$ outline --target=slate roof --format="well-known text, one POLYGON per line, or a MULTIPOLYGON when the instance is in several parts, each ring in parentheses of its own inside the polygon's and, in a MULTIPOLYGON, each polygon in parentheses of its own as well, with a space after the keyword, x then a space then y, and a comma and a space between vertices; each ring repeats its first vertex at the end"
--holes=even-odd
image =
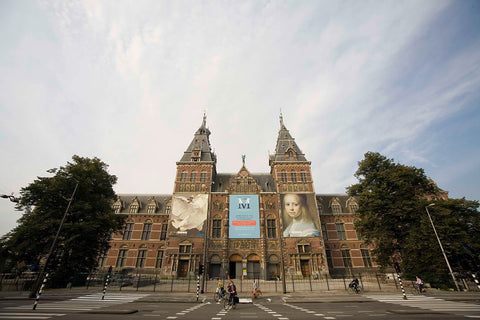
POLYGON ((283 161, 287 161, 291 162, 292 160, 289 158, 288 153, 289 150, 293 150, 296 155, 296 161, 307 161, 304 155, 296 143, 294 138, 291 135, 288 130, 285 126, 283 122, 283 117, 284 116, 280 115, 280 129, 278 134, 276 147, 275 154, 270 156, 270 160, 277 162, 283 161))

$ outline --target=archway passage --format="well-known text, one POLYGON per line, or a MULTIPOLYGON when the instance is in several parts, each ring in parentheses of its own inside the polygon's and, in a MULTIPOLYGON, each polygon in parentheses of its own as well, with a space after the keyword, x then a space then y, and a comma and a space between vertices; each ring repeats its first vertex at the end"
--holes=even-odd
POLYGON ((231 279, 241 278, 242 272, 242 258, 241 256, 237 254, 233 254, 230 258, 229 265, 229 275, 231 279))
POLYGON ((209 271, 209 277, 213 279, 214 278, 222 278, 226 275, 222 274, 221 261, 220 257, 218 255, 214 255, 210 258, 209 271))
POLYGON ((252 254, 247 257, 247 278, 250 279, 259 279, 260 277, 260 269, 261 271, 260 264, 260 257, 256 254, 252 254))

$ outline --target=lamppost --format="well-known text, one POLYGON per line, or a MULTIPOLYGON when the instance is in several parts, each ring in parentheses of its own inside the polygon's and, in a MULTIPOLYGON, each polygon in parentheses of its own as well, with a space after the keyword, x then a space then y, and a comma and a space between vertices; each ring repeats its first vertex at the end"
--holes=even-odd
MULTIPOLYGON (((69 209, 78 187, 79 182, 75 179, 76 183, 75 187, 67 206, 61 221, 46 258, 44 265, 42 267, 38 277, 38 280, 31 293, 31 297, 36 295, 36 299, 33 308, 35 310, 39 299, 42 293, 43 285, 40 285, 39 281, 42 279, 45 272, 51 256, 57 241, 64 222, 69 209)), ((45 284, 47 280, 48 274, 47 272, 42 283, 45 284)))
POLYGON ((14 197, 12 193, 12 195, 7 195, 3 194, 1 195, 0 196, 2 198, 8 199, 12 202, 19 203, 20 199, 15 197, 15 195, 14 197))
POLYGON ((460 290, 455 277, 453 273, 447 257, 444 250, 440 240, 438 236, 437 232, 430 214, 428 208, 435 205, 435 203, 432 203, 425 207, 425 209, 426 211, 438 242, 445 260, 449 270, 451 276, 456 287, 457 291, 461 291, 460 290))

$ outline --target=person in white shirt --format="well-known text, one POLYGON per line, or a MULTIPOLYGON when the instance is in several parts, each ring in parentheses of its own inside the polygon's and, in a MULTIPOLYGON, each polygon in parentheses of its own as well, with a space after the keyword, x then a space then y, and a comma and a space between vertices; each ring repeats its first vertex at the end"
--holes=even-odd
POLYGON ((306 200, 306 196, 302 194, 285 194, 283 201, 283 214, 284 224, 286 227, 283 233, 283 237, 307 237, 319 235, 319 231, 307 209, 306 200))

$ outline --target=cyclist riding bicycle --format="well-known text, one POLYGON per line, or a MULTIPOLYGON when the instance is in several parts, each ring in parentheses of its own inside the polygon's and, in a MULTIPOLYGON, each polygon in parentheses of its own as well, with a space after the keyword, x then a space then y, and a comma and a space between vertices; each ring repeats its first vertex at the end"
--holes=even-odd
POLYGON ((350 282, 349 287, 352 288, 353 288, 353 289, 357 294, 359 290, 359 280, 356 278, 355 278, 350 282))
POLYGON ((222 298, 224 296, 225 292, 224 285, 223 286, 223 282, 220 278, 218 281, 216 292, 218 294, 219 298, 222 298))
POLYGON ((232 305, 235 303, 235 298, 237 295, 237 290, 235 285, 233 281, 234 280, 230 280, 230 282, 228 286, 227 287, 227 291, 229 295, 229 304, 232 305))

